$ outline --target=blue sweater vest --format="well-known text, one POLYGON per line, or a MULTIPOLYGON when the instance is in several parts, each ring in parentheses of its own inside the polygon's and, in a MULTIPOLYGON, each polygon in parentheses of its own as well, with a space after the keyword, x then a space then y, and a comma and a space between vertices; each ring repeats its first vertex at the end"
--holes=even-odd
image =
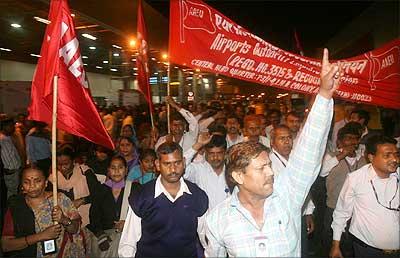
POLYGON ((163 193, 156 198, 154 196, 156 179, 145 184, 141 190, 136 191, 130 195, 129 200, 130 205, 136 215, 141 218, 142 235, 137 245, 137 249, 135 257, 197 257, 196 244, 198 244, 197 228, 198 224, 198 218, 205 214, 208 208, 208 198, 205 192, 196 185, 184 180, 192 194, 185 193, 173 203, 166 197, 163 193))

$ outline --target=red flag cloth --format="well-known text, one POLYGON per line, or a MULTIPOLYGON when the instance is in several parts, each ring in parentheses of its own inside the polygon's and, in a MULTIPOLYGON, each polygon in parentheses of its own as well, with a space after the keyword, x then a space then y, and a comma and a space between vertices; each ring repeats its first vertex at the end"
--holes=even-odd
POLYGON ((52 0, 50 5, 49 18, 51 22, 47 26, 37 67, 33 79, 31 93, 31 102, 29 108, 29 119, 42 121, 52 125, 52 114, 53 82, 54 76, 58 76, 57 117, 57 128, 77 136, 82 137, 90 141, 114 150, 114 145, 103 124, 95 105, 92 100, 87 81, 79 48, 79 43, 76 37, 74 26, 69 7, 66 0, 52 0))
POLYGON ((139 89, 143 94, 145 98, 148 103, 151 112, 153 112, 153 108, 151 90, 149 80, 149 74, 148 55, 147 32, 144 19, 142 7, 142 1, 140 0, 138 2, 137 26, 137 38, 139 43, 138 48, 138 54, 136 62, 138 70, 138 83, 139 89))
MULTIPOLYGON (((319 91, 321 64, 320 60, 306 57, 285 51, 259 38, 200 0, 170 0, 169 52, 170 62, 198 69, 260 84, 308 94, 313 94, 319 91)), ((359 56, 338 60, 331 60, 332 64, 338 62, 343 64, 344 75, 341 79, 340 87, 336 92, 336 97, 355 102, 360 102, 392 108, 400 109, 400 39, 396 39, 379 48, 359 56)))

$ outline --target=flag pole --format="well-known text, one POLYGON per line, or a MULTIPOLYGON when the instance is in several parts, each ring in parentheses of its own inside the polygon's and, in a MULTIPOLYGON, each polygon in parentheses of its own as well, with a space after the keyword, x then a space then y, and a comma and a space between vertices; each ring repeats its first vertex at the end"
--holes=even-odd
POLYGON ((58 183, 57 178, 56 157, 56 141, 57 133, 56 135, 57 125, 56 126, 57 118, 57 99, 58 81, 58 77, 56 74, 53 79, 53 100, 52 121, 52 144, 51 142, 52 150, 52 163, 53 195, 53 199, 54 207, 58 205, 57 191, 58 183))
MULTIPOLYGON (((167 95, 169 98, 170 94, 170 63, 168 59, 167 72, 167 95)), ((167 102, 167 117, 168 129, 168 133, 169 135, 171 130, 170 127, 170 106, 167 102)))

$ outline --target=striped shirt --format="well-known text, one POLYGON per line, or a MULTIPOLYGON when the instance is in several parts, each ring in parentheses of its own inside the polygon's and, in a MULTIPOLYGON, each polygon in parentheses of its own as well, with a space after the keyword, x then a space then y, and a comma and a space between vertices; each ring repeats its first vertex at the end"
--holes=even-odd
POLYGON ((301 235, 301 209, 311 186, 318 174, 321 166, 322 156, 325 150, 330 125, 333 112, 333 100, 328 100, 318 95, 299 138, 299 142, 291 153, 286 167, 275 181, 273 194, 266 199, 264 205, 264 226, 260 229, 248 210, 242 206, 237 195, 240 190, 236 187, 231 197, 215 207, 206 218, 206 235, 209 242, 205 243, 205 257, 226 257, 226 253, 231 257, 254 257, 258 256, 273 257, 300 257, 301 251, 300 243, 301 235), (264 249, 261 255, 259 249, 264 249), (259 239, 263 239, 263 243, 260 243, 259 239))
POLYGON ((18 169, 22 166, 20 157, 18 153, 17 149, 12 141, 11 137, 0 133, 0 140, 1 158, 5 169, 12 170, 18 169))

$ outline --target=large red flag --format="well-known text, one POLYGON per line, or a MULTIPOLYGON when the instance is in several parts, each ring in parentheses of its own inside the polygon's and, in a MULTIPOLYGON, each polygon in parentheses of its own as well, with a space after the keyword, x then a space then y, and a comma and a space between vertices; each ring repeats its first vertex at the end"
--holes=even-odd
POLYGON ((145 98, 149 105, 151 112, 153 112, 153 106, 152 101, 151 90, 149 82, 149 74, 148 57, 148 53, 147 34, 144 17, 143 15, 142 2, 143 1, 139 0, 138 3, 137 26, 137 38, 139 43, 138 50, 138 56, 136 61, 138 70, 138 83, 139 89, 143 94, 145 98))
POLYGON ((70 11, 66 0, 52 0, 50 6, 49 19, 51 23, 47 25, 45 34, 38 63, 33 80, 31 94, 31 103, 29 109, 29 119, 41 121, 52 124, 52 114, 53 82, 54 76, 58 76, 57 119, 57 128, 77 136, 85 138, 90 141, 104 146, 113 149, 114 145, 104 126, 100 117, 92 100, 87 81, 79 48, 79 43, 76 37, 74 26, 70 11))

